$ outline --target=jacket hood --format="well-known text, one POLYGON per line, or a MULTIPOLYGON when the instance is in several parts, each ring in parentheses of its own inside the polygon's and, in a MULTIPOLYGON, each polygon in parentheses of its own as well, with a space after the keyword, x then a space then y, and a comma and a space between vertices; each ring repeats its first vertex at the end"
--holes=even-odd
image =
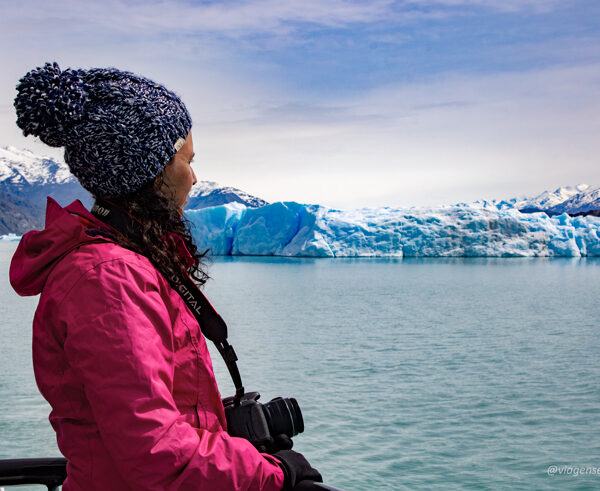
POLYGON ((19 295, 26 296, 36 295, 41 293, 49 274, 55 265, 69 252, 82 244, 92 242, 106 242, 108 239, 90 233, 94 228, 107 230, 107 226, 95 218, 78 199, 64 209, 54 200, 48 196, 45 223, 45 229, 40 231, 34 230, 27 233, 23 236, 11 261, 9 276, 11 285, 19 295))

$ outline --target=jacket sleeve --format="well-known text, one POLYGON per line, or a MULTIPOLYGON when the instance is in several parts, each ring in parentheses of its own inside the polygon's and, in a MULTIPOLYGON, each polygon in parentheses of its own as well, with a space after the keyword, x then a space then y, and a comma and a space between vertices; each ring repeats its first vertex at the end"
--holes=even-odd
POLYGON ((155 270, 145 269, 121 259, 116 259, 99 264, 80 278, 63 301, 59 310, 66 325, 65 354, 69 363, 79 375, 102 439, 122 478, 135 490, 185 490, 201 489, 222 490, 281 490, 283 483, 283 473, 277 464, 261 454, 246 440, 229 436, 225 431, 213 432, 193 427, 184 421, 172 397, 174 372, 173 337, 170 317, 163 299, 165 284, 157 280, 158 274, 155 270))

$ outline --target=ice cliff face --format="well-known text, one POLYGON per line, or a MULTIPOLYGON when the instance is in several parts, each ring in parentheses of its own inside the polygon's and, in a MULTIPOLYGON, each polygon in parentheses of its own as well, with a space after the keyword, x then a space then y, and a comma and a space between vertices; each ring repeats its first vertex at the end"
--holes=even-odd
MULTIPOLYGON (((267 255, 327 257, 366 256, 600 256, 600 216, 567 216, 585 213, 600 214, 600 187, 584 185, 562 187, 552 192, 546 191, 532 198, 473 203, 431 208, 380 208, 340 211, 317 205, 305 205, 292 202, 267 203, 238 189, 220 186, 211 181, 200 181, 192 188, 185 215, 193 222, 195 239, 201 249, 210 249, 213 255, 267 255)), ((50 195, 65 205, 78 197, 89 207, 92 199, 70 174, 64 163, 11 147, 0 148, 0 234, 19 234, 42 226, 46 197, 50 195)))
POLYGON ((493 209, 480 204, 427 208, 393 209, 383 208, 340 211, 316 205, 304 205, 293 202, 280 202, 254 209, 237 204, 187 211, 186 215, 194 225, 193 233, 200 250, 210 249, 212 255, 267 255, 323 257, 394 256, 490 256, 501 257, 524 256, 600 256, 600 217, 570 217, 565 214, 553 218, 541 213, 520 213, 517 208, 493 209))

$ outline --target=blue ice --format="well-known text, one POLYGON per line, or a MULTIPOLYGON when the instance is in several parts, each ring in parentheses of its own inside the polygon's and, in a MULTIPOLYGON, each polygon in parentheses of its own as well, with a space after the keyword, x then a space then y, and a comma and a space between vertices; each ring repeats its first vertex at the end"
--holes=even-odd
POLYGON ((260 255, 322 257, 399 256, 488 256, 497 257, 540 256, 600 256, 600 218, 591 216, 583 217, 571 217, 566 214, 550 217, 543 213, 524 214, 514 208, 500 209, 478 205, 461 204, 450 206, 397 209, 386 207, 341 211, 318 205, 306 205, 293 202, 278 202, 258 208, 249 208, 236 203, 185 212, 192 225, 193 233, 200 250, 210 249, 212 255, 260 255))

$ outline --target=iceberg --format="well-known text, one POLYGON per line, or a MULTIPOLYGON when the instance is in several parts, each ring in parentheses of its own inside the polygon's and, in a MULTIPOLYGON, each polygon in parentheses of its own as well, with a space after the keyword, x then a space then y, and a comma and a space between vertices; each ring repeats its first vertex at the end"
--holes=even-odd
POLYGON ((7 233, 9 234, 0 235, 0 242, 15 242, 20 241, 22 237, 21 235, 17 235, 13 233, 7 233))
POLYGON ((292 202, 278 202, 257 208, 250 208, 238 203, 186 211, 186 216, 192 225, 192 233, 200 250, 209 249, 212 255, 242 255, 310 257, 453 256, 522 257, 535 256, 560 257, 600 256, 600 218, 592 216, 572 217, 566 214, 550 217, 544 213, 522 213, 516 208, 498 208, 477 204, 461 204, 449 206, 397 209, 386 207, 342 211, 318 205, 309 205, 292 202))

